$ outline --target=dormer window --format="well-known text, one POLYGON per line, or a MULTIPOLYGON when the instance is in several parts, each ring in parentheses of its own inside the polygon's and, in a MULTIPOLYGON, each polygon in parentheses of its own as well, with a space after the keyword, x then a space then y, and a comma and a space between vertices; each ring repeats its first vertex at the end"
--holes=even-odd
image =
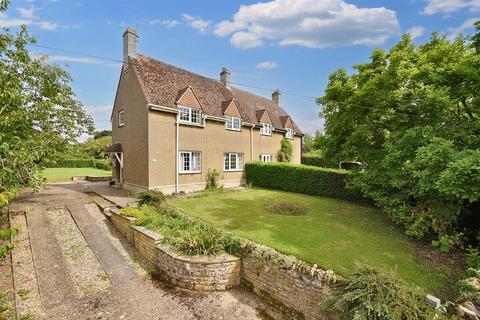
POLYGON ((291 139, 295 138, 294 137, 294 130, 289 128, 285 129, 287 130, 286 134, 286 138, 291 139))
POLYGON ((226 129, 230 130, 239 131, 240 131, 241 127, 241 119, 238 117, 230 116, 226 116, 226 129))
POLYGON ((267 123, 263 123, 261 124, 260 133, 263 135, 267 135, 271 136, 272 134, 272 125, 267 123))
POLYGON ((200 109, 182 106, 179 107, 180 111, 179 117, 180 121, 180 122, 187 123, 202 125, 202 113, 200 109))

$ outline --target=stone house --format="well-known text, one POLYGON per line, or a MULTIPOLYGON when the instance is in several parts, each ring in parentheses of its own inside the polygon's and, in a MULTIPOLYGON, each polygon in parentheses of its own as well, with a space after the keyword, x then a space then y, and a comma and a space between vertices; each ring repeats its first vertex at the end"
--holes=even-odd
POLYGON ((293 163, 299 164, 301 160, 302 131, 281 107, 281 95, 277 89, 270 100, 231 86, 230 72, 223 67, 219 80, 210 79, 137 53, 137 32, 129 27, 123 35, 124 60, 111 116, 113 144, 110 150, 113 163, 113 179, 127 190, 156 189, 168 194, 174 192, 199 190, 205 187, 209 169, 216 169, 222 173, 220 183, 226 187, 242 185, 243 179, 243 167, 246 160, 275 161, 283 138, 291 139, 293 147, 293 163))

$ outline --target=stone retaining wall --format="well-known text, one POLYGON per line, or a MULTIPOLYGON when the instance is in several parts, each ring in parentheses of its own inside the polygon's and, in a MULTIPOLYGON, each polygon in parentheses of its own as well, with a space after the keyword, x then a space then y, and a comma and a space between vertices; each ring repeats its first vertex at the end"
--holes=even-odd
POLYGON ((105 214, 110 217, 111 221, 121 234, 125 236, 145 259, 156 266, 162 274, 163 277, 178 287, 191 290, 202 291, 217 291, 226 290, 240 284, 240 276, 241 262, 239 258, 226 254, 214 257, 194 256, 183 256, 177 253, 172 247, 162 243, 163 237, 159 234, 143 227, 131 225, 136 219, 121 215, 118 209, 107 208, 105 214))

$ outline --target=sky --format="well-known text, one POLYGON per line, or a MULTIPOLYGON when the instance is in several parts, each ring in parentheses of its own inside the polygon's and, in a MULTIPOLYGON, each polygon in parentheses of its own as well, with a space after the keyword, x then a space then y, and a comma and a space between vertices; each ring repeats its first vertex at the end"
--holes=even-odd
POLYGON ((123 31, 130 26, 137 30, 139 35, 138 52, 199 74, 218 79, 221 67, 231 70, 233 86, 270 98, 272 91, 278 88, 282 93, 282 105, 304 132, 313 133, 323 130, 323 120, 319 116, 319 108, 314 99, 323 95, 330 73, 339 68, 345 68, 351 72, 354 64, 368 62, 371 51, 376 48, 387 50, 400 40, 402 34, 409 33, 417 44, 427 41, 433 31, 453 37, 461 33, 472 34, 474 21, 480 20, 480 0, 274 0, 270 1, 166 0, 160 1, 132 0, 11 0, 9 8, 4 14, 0 14, 0 26, 15 30, 21 24, 27 25, 31 34, 37 38, 37 47, 30 47, 31 53, 48 54, 50 63, 57 63, 70 72, 75 93, 95 122, 98 130, 110 129, 110 115, 121 68, 123 31))

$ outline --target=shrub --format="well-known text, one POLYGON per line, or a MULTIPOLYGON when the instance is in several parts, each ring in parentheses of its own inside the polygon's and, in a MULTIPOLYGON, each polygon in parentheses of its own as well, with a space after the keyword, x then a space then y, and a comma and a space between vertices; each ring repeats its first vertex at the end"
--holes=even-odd
POLYGON ((293 148, 291 143, 289 139, 285 138, 283 138, 281 142, 281 147, 277 155, 277 158, 279 162, 290 162, 291 160, 292 154, 292 150, 293 148))
POLYGON ((205 189, 210 191, 218 189, 219 185, 218 184, 218 179, 223 175, 216 169, 209 169, 207 175, 207 184, 205 189))
POLYGON ((284 215, 294 215, 292 216, 306 215, 308 212, 308 208, 304 205, 300 203, 294 202, 282 201, 278 201, 268 206, 267 205, 266 210, 272 213, 284 215))
POLYGON ((476 248, 470 247, 466 249, 468 250, 467 251, 466 264, 468 268, 471 268, 480 269, 480 250, 476 248))
POLYGON ((331 197, 348 200, 363 202, 367 201, 357 190, 350 188, 348 184, 351 174, 343 170, 329 169, 310 166, 279 163, 250 162, 245 164, 245 171, 247 183, 255 186, 282 190, 313 195, 318 195, 331 197))
POLYGON ((405 283, 396 277, 395 273, 383 272, 367 266, 361 266, 358 270, 347 278, 337 283, 321 303, 320 306, 324 311, 335 311, 339 312, 343 319, 370 319, 374 320, 393 319, 403 320, 418 319, 432 319, 434 312, 424 300, 424 296, 411 288, 405 283))
POLYGON ((327 167, 327 164, 324 157, 321 155, 317 153, 307 153, 302 155, 301 159, 301 163, 305 165, 315 166, 320 167, 327 167))
POLYGON ((49 167, 60 168, 78 168, 91 167, 99 169, 107 170, 111 170, 112 165, 110 160, 106 159, 60 159, 49 165, 49 167))
POLYGON ((140 206, 145 205, 149 205, 155 207, 165 202, 165 196, 162 192, 153 190, 148 190, 146 191, 142 191, 137 194, 137 198, 139 199, 139 203, 138 203, 140 206))

